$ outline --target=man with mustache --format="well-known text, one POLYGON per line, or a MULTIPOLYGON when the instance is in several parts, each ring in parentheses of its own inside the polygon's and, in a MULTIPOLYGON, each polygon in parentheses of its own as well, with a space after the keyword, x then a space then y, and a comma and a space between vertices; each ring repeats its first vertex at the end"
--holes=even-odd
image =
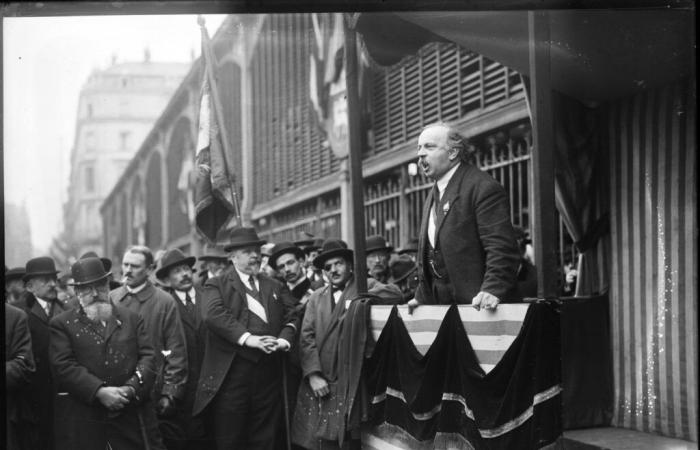
POLYGON ((193 267, 197 259, 191 256, 187 257, 178 249, 165 251, 160 262, 160 267, 156 272, 156 276, 167 288, 177 306, 184 330, 188 364, 188 380, 186 384, 183 400, 177 407, 175 415, 171 418, 161 418, 161 428, 165 444, 168 449, 187 450, 207 450, 211 446, 206 442, 207 434, 205 426, 208 421, 203 415, 193 417, 192 412, 203 357, 205 349, 205 336, 206 330, 202 317, 202 287, 194 285, 193 267))
POLYGON ((493 178, 469 162, 465 140, 452 128, 443 122, 426 126, 418 137, 418 164, 427 176, 435 182, 432 191, 426 199, 419 238, 418 260, 420 281, 414 300, 409 301, 409 309, 421 304, 471 304, 477 309, 495 309, 500 302, 513 299, 520 256, 510 218, 510 209, 507 195, 503 187, 493 178))
MULTIPOLYGON (((329 418, 324 415, 329 412, 321 409, 321 403, 332 405, 336 396, 336 383, 340 369, 336 363, 341 330, 348 306, 358 295, 353 269, 354 253, 341 239, 327 239, 323 244, 321 251, 313 262, 315 266, 322 269, 331 284, 320 288, 310 296, 303 319, 300 341, 301 363, 303 378, 298 394, 292 428, 292 438, 294 443, 308 449, 324 448, 329 449, 339 448, 338 442, 317 437, 317 424, 328 422, 329 418)), ((399 304, 404 300, 400 291, 395 285, 386 285, 370 277, 367 281, 368 292, 379 297, 387 304, 399 304)), ((343 448, 360 448, 359 436, 347 436, 343 448)))
POLYGON ((16 306, 26 312, 31 338, 32 348, 36 369, 28 384, 25 399, 29 403, 33 420, 33 428, 30 438, 33 442, 33 447, 40 450, 53 449, 53 424, 54 384, 50 369, 48 356, 50 339, 49 324, 50 318, 69 309, 72 305, 64 304, 58 300, 57 281, 57 271, 53 259, 47 256, 30 259, 26 264, 23 279, 27 292, 16 306))
POLYGON ((387 245, 385 238, 379 235, 368 236, 365 243, 366 253, 366 263, 368 272, 368 276, 386 284, 388 281, 390 275, 389 266, 389 260, 393 247, 387 245))
POLYGON ((242 227, 232 230, 229 243, 224 249, 229 252, 234 266, 220 276, 208 280, 204 287, 203 316, 207 329, 206 348, 195 401, 193 414, 197 415, 208 408, 213 426, 213 436, 216 450, 272 450, 278 448, 278 438, 282 433, 282 358, 280 353, 290 349, 300 322, 295 307, 297 303, 285 285, 261 273, 261 245, 266 242, 260 239, 253 228, 242 227))
POLYGON ((99 258, 89 257, 77 261, 71 268, 74 287, 80 306, 53 317, 50 323, 51 339, 49 354, 57 390, 55 408, 56 433, 55 442, 57 450, 82 449, 89 450, 118 449, 161 449, 156 421, 148 421, 146 410, 153 408, 148 396, 154 379, 154 352, 142 318, 138 314, 112 304, 109 300, 108 274, 99 258))
POLYGON ((183 327, 177 306, 170 294, 155 286, 149 279, 154 267, 154 255, 148 247, 137 245, 128 247, 122 259, 123 286, 111 291, 109 297, 113 304, 126 308, 142 316, 155 351, 155 361, 157 378, 151 393, 151 398, 156 404, 155 412, 159 419, 168 419, 176 414, 178 403, 183 401, 187 380, 188 360, 183 327))

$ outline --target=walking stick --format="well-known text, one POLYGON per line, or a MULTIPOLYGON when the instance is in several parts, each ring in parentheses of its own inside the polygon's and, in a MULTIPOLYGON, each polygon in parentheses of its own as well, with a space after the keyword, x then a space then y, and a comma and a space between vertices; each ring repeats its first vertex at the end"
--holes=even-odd
POLYGON ((286 361, 287 360, 286 355, 282 359, 282 372, 283 386, 284 408, 285 419, 286 437, 286 446, 287 450, 291 450, 291 435, 290 416, 288 400, 287 378, 286 361))
POLYGON ((142 436, 142 438, 144 442, 144 450, 151 450, 147 434, 145 428, 144 419, 143 421, 142 413, 140 409, 137 409, 137 415, 142 436))

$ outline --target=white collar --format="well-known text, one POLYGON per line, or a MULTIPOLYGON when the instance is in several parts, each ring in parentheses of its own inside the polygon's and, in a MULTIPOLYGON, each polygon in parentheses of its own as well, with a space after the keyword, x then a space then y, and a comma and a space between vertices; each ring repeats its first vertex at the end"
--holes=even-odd
POLYGON ((295 283, 293 284, 287 283, 288 288, 291 290, 292 290, 297 286, 303 282, 308 278, 304 275, 295 283))
POLYGON ((44 309, 46 309, 46 308, 49 303, 48 301, 41 299, 35 296, 36 300, 39 302, 40 306, 44 309))
POLYGON ((186 297, 188 294, 190 298, 194 303, 196 292, 194 287, 193 287, 188 291, 186 291, 174 290, 179 299, 184 302, 186 301, 186 297))
POLYGON ((131 287, 125 285, 126 291, 132 294, 136 294, 144 289, 145 289, 146 285, 147 285, 148 281, 145 281, 145 282, 135 288, 131 288, 131 287))
POLYGON ((437 187, 441 196, 443 194, 449 182, 454 174, 461 163, 458 163, 443 175, 437 182, 437 187))
POLYGON ((258 278, 254 275, 244 273, 239 270, 234 266, 234 268, 242 282, 249 288, 255 288, 255 286, 250 286, 249 279, 252 275, 254 278, 258 278))

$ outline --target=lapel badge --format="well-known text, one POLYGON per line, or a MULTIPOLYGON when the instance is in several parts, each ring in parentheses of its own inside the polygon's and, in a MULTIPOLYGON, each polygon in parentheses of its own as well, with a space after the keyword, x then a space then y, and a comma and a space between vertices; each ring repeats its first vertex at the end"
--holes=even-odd
POLYGON ((450 207, 449 201, 446 201, 442 209, 443 209, 443 213, 445 214, 449 211, 450 207))
POLYGON ((278 300, 278 298, 275 292, 273 292, 273 298, 274 300, 278 300))

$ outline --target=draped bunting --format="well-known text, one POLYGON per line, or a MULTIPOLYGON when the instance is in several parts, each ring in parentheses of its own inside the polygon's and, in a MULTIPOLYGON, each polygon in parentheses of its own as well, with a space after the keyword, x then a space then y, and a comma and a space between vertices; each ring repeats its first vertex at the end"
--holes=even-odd
MULTIPOLYGON (((550 304, 539 303, 530 305, 518 335, 499 361, 488 374, 482 368, 465 329, 456 304, 449 308, 430 347, 424 356, 417 350, 397 309, 393 308, 370 358, 366 360, 363 372, 370 401, 368 424, 378 430, 389 428, 402 448, 435 448, 468 449, 524 449, 539 448, 554 442, 561 433, 561 386, 559 314, 550 304)), ((365 439, 365 445, 372 448, 383 448, 367 442, 371 439, 365 439)))
MULTIPOLYGON (((607 271, 598 269, 600 265, 606 264, 604 255, 609 244, 609 215, 607 177, 604 172, 605 163, 602 159, 602 145, 598 110, 587 106, 571 97, 552 90, 552 111, 555 146, 555 203, 565 225, 576 244, 579 254, 577 264, 578 275, 575 296, 597 295, 606 292, 609 286, 607 271)), ((525 90, 529 108, 530 101, 529 80, 524 79, 525 90)))

